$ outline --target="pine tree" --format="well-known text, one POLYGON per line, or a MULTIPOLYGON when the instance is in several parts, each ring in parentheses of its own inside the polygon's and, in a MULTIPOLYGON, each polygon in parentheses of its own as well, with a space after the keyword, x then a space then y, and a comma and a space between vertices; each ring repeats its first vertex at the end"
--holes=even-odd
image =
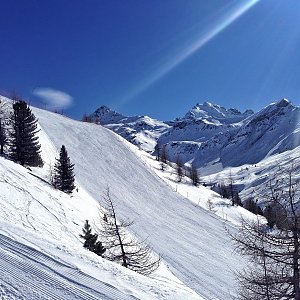
MULTIPOLYGON (((107 249, 103 247, 102 242, 98 241, 94 244, 93 252, 99 256, 102 256, 105 252, 106 250, 107 249)), ((98 238, 98 235, 97 236, 98 238)))
POLYGON ((71 193, 74 189, 75 188, 74 181, 75 181, 73 169, 74 169, 74 164, 71 164, 68 154, 64 145, 62 145, 60 152, 59 158, 56 161, 54 168, 54 174, 53 183, 54 187, 62 191, 67 193, 71 193))
POLYGON ((10 133, 10 157, 14 162, 18 162, 23 166, 25 165, 30 166, 39 167, 43 166, 43 162, 39 152, 41 147, 38 140, 37 120, 25 101, 19 100, 13 104, 13 111, 11 115, 10 119, 12 126, 10 133))
POLYGON ((161 162, 166 164, 167 162, 167 156, 166 147, 167 146, 163 145, 159 153, 159 159, 161 162))
POLYGON ((1 156, 4 152, 4 146, 6 145, 7 141, 6 130, 4 126, 4 123, 1 118, 0 121, 0 154, 1 156))
POLYGON ((91 251, 100 256, 102 256, 106 250, 100 241, 97 241, 98 237, 98 235, 96 234, 92 234, 92 230, 90 225, 88 222, 88 220, 86 220, 84 226, 82 230, 83 234, 78 235, 85 240, 83 247, 89 249, 87 250, 91 251))
POLYGON ((89 220, 86 220, 84 226, 82 230, 83 234, 78 235, 85 240, 88 240, 92 235, 92 230, 90 225, 88 221, 89 220))

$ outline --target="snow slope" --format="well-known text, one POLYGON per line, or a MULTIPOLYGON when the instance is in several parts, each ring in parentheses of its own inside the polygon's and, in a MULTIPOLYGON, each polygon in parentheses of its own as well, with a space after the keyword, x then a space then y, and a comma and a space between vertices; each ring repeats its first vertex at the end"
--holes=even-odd
POLYGON ((197 295, 174 278, 162 267, 153 279, 144 277, 103 259, 84 249, 79 236, 85 218, 96 220, 98 204, 80 186, 78 193, 74 193, 72 197, 54 189, 42 178, 38 176, 37 169, 31 171, 0 157, 0 194, 1 207, 0 214, 1 218, 0 229, 0 299, 24 299, 28 300, 45 299, 157 299, 176 299, 179 294, 182 298, 201 299, 197 295))
POLYGON ((142 238, 147 238, 156 252, 160 254, 172 273, 176 276, 186 285, 194 290, 205 299, 224 299, 235 293, 235 284, 232 272, 243 265, 241 258, 234 255, 230 240, 224 230, 224 220, 217 216, 198 206, 181 196, 165 183, 160 180, 134 153, 127 142, 112 132, 98 125, 79 122, 51 113, 34 108, 34 112, 39 119, 41 126, 57 149, 63 144, 66 146, 72 160, 75 164, 76 177, 80 187, 84 188, 88 194, 101 203, 104 190, 109 186, 119 214, 123 218, 128 217, 136 221, 132 231, 142 238))

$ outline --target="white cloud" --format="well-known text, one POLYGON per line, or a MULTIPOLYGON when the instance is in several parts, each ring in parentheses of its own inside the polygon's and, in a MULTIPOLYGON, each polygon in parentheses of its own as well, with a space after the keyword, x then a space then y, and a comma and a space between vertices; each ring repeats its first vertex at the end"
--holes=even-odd
POLYGON ((69 107, 72 103, 74 98, 70 95, 64 92, 50 88, 39 87, 41 88, 36 88, 33 92, 34 95, 39 97, 43 102, 52 108, 56 108, 56 109, 69 107))

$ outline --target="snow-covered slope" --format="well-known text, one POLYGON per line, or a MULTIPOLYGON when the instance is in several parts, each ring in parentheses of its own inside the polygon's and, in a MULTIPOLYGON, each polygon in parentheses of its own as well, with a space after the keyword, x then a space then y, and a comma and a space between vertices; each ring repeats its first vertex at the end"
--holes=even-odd
POLYGON ((0 158, 1 221, 0 238, 0 299, 24 299, 28 300, 45 299, 141 299, 175 299, 179 293, 183 297, 195 299, 201 299, 193 292, 181 284, 164 276, 158 274, 154 279, 146 278, 101 258, 84 249, 78 235, 80 231, 85 218, 92 220, 96 218, 98 204, 81 188, 72 197, 54 189, 40 177, 28 170, 3 158, 0 158))
POLYGON ((269 156, 255 164, 246 164, 242 166, 226 168, 220 172, 201 177, 203 181, 209 183, 219 183, 224 182, 225 184, 229 184, 229 176, 234 183, 234 185, 239 188, 241 199, 244 201, 251 198, 258 202, 263 209, 265 202, 270 198, 266 196, 269 194, 269 180, 278 183, 278 187, 275 189, 283 189, 287 187, 280 186, 280 177, 286 177, 289 170, 293 169, 292 175, 295 182, 300 182, 300 146, 299 146, 291 150, 269 156))
POLYGON ((149 152, 153 152, 158 138, 163 133, 170 127, 167 123, 153 119, 147 116, 139 116, 127 117, 123 115, 112 110, 105 106, 101 106, 92 114, 90 115, 90 119, 99 121, 101 124, 117 133, 124 138, 133 144, 137 146, 145 151, 149 152))
MULTIPOLYGON (((235 284, 232 270, 238 270, 243 264, 241 258, 233 255, 231 242, 224 230, 224 220, 193 203, 177 193, 139 159, 129 143, 112 132, 98 125, 75 121, 56 114, 37 109, 32 109, 39 120, 43 158, 46 162, 44 169, 29 170, 0 157, 1 211, 0 250, 1 248, 0 264, 5 268, 11 268, 12 272, 2 272, 0 287, 1 295, 15 299, 46 299, 49 294, 53 295, 51 299, 74 299, 74 294, 79 299, 222 299, 235 293, 235 284), (98 257, 84 249, 78 235, 85 219, 94 220, 97 216, 97 205, 102 203, 102 195, 108 185, 119 217, 134 219, 133 233, 142 239, 147 238, 156 253, 160 253, 165 264, 176 277, 172 277, 168 271, 162 268, 153 278, 146 278, 98 257), (78 190, 72 197, 54 189, 47 182, 47 171, 62 144, 66 145, 71 160, 75 163, 76 183, 78 190), (94 284, 100 287, 93 289, 94 284)), ((198 195, 205 201, 207 195, 198 195)))
POLYGON ((222 299, 230 293, 234 293, 235 285, 232 270, 238 268, 241 264, 241 258, 233 255, 229 237, 224 232, 224 221, 218 217, 195 205, 178 194, 162 181, 137 158, 128 145, 126 141, 101 126, 74 121, 58 115, 35 109, 35 113, 39 119, 41 126, 56 146, 65 144, 71 157, 75 163, 77 179, 81 186, 85 188, 89 194, 101 203, 101 197, 107 186, 110 186, 111 193, 121 217, 129 217, 136 221, 132 230, 142 238, 147 238, 156 252, 161 254, 163 259, 174 274, 189 287, 196 291, 200 295, 209 299, 222 299))
POLYGON ((65 300, 82 299, 86 300, 101 299, 176 299, 179 294, 182 298, 202 300, 199 296, 181 283, 162 266, 152 278, 146 278, 111 262, 107 261, 84 249, 79 234, 86 218, 92 222, 98 218, 98 204, 77 181, 78 191, 71 196, 54 189, 47 181, 47 170, 56 153, 51 151, 54 147, 44 131, 40 131, 40 139, 46 164, 44 169, 33 168, 29 170, 0 156, 0 201, 1 205, 0 216, 0 299, 24 299, 28 300, 45 299, 58 299, 65 300))

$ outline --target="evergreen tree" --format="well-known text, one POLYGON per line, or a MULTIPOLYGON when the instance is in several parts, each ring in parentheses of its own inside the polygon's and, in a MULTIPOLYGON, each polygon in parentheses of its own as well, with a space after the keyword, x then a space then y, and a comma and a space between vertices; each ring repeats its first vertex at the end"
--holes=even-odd
POLYGON ((4 152, 4 146, 6 145, 7 141, 6 131, 4 125, 4 123, 0 117, 0 154, 1 156, 4 152))
POLYGON ((257 214, 261 214, 262 212, 260 208, 257 203, 257 199, 255 202, 254 200, 250 198, 249 200, 248 198, 248 200, 244 202, 244 208, 253 213, 257 215, 257 214))
POLYGON ((90 251, 95 252, 92 250, 94 250, 96 242, 97 242, 98 236, 97 234, 91 234, 85 241, 83 247, 88 249, 90 251))
POLYGON ((78 235, 85 240, 88 240, 92 235, 92 230, 90 225, 88 221, 89 220, 86 220, 84 226, 82 230, 83 234, 78 235))
POLYGON ((159 161, 161 161, 161 162, 166 164, 167 162, 167 156, 166 147, 167 146, 163 145, 159 153, 159 161))
POLYGON ((37 120, 25 101, 19 100, 13 104, 13 111, 11 115, 10 119, 12 126, 10 133, 10 158, 15 162, 19 162, 23 166, 25 165, 30 166, 39 167, 43 166, 43 162, 39 152, 41 147, 38 140, 37 120))
MULTIPOLYGON (((93 252, 99 256, 101 256, 105 253, 106 249, 105 249, 100 241, 97 241, 94 245, 93 252)), ((97 236, 98 238, 98 235, 97 236)))
POLYGON ((54 168, 54 174, 53 183, 54 187, 62 191, 67 193, 71 193, 74 189, 75 188, 74 181, 75 180, 74 175, 73 168, 74 170, 74 164, 71 164, 68 154, 64 145, 62 145, 60 152, 59 158, 56 161, 54 168))
POLYGON ((86 220, 84 226, 82 230, 83 232, 83 234, 78 235, 85 240, 83 247, 88 249, 90 251, 100 256, 102 256, 106 250, 100 241, 97 241, 98 237, 98 235, 96 234, 92 234, 92 230, 90 225, 88 222, 88 220, 86 220))

